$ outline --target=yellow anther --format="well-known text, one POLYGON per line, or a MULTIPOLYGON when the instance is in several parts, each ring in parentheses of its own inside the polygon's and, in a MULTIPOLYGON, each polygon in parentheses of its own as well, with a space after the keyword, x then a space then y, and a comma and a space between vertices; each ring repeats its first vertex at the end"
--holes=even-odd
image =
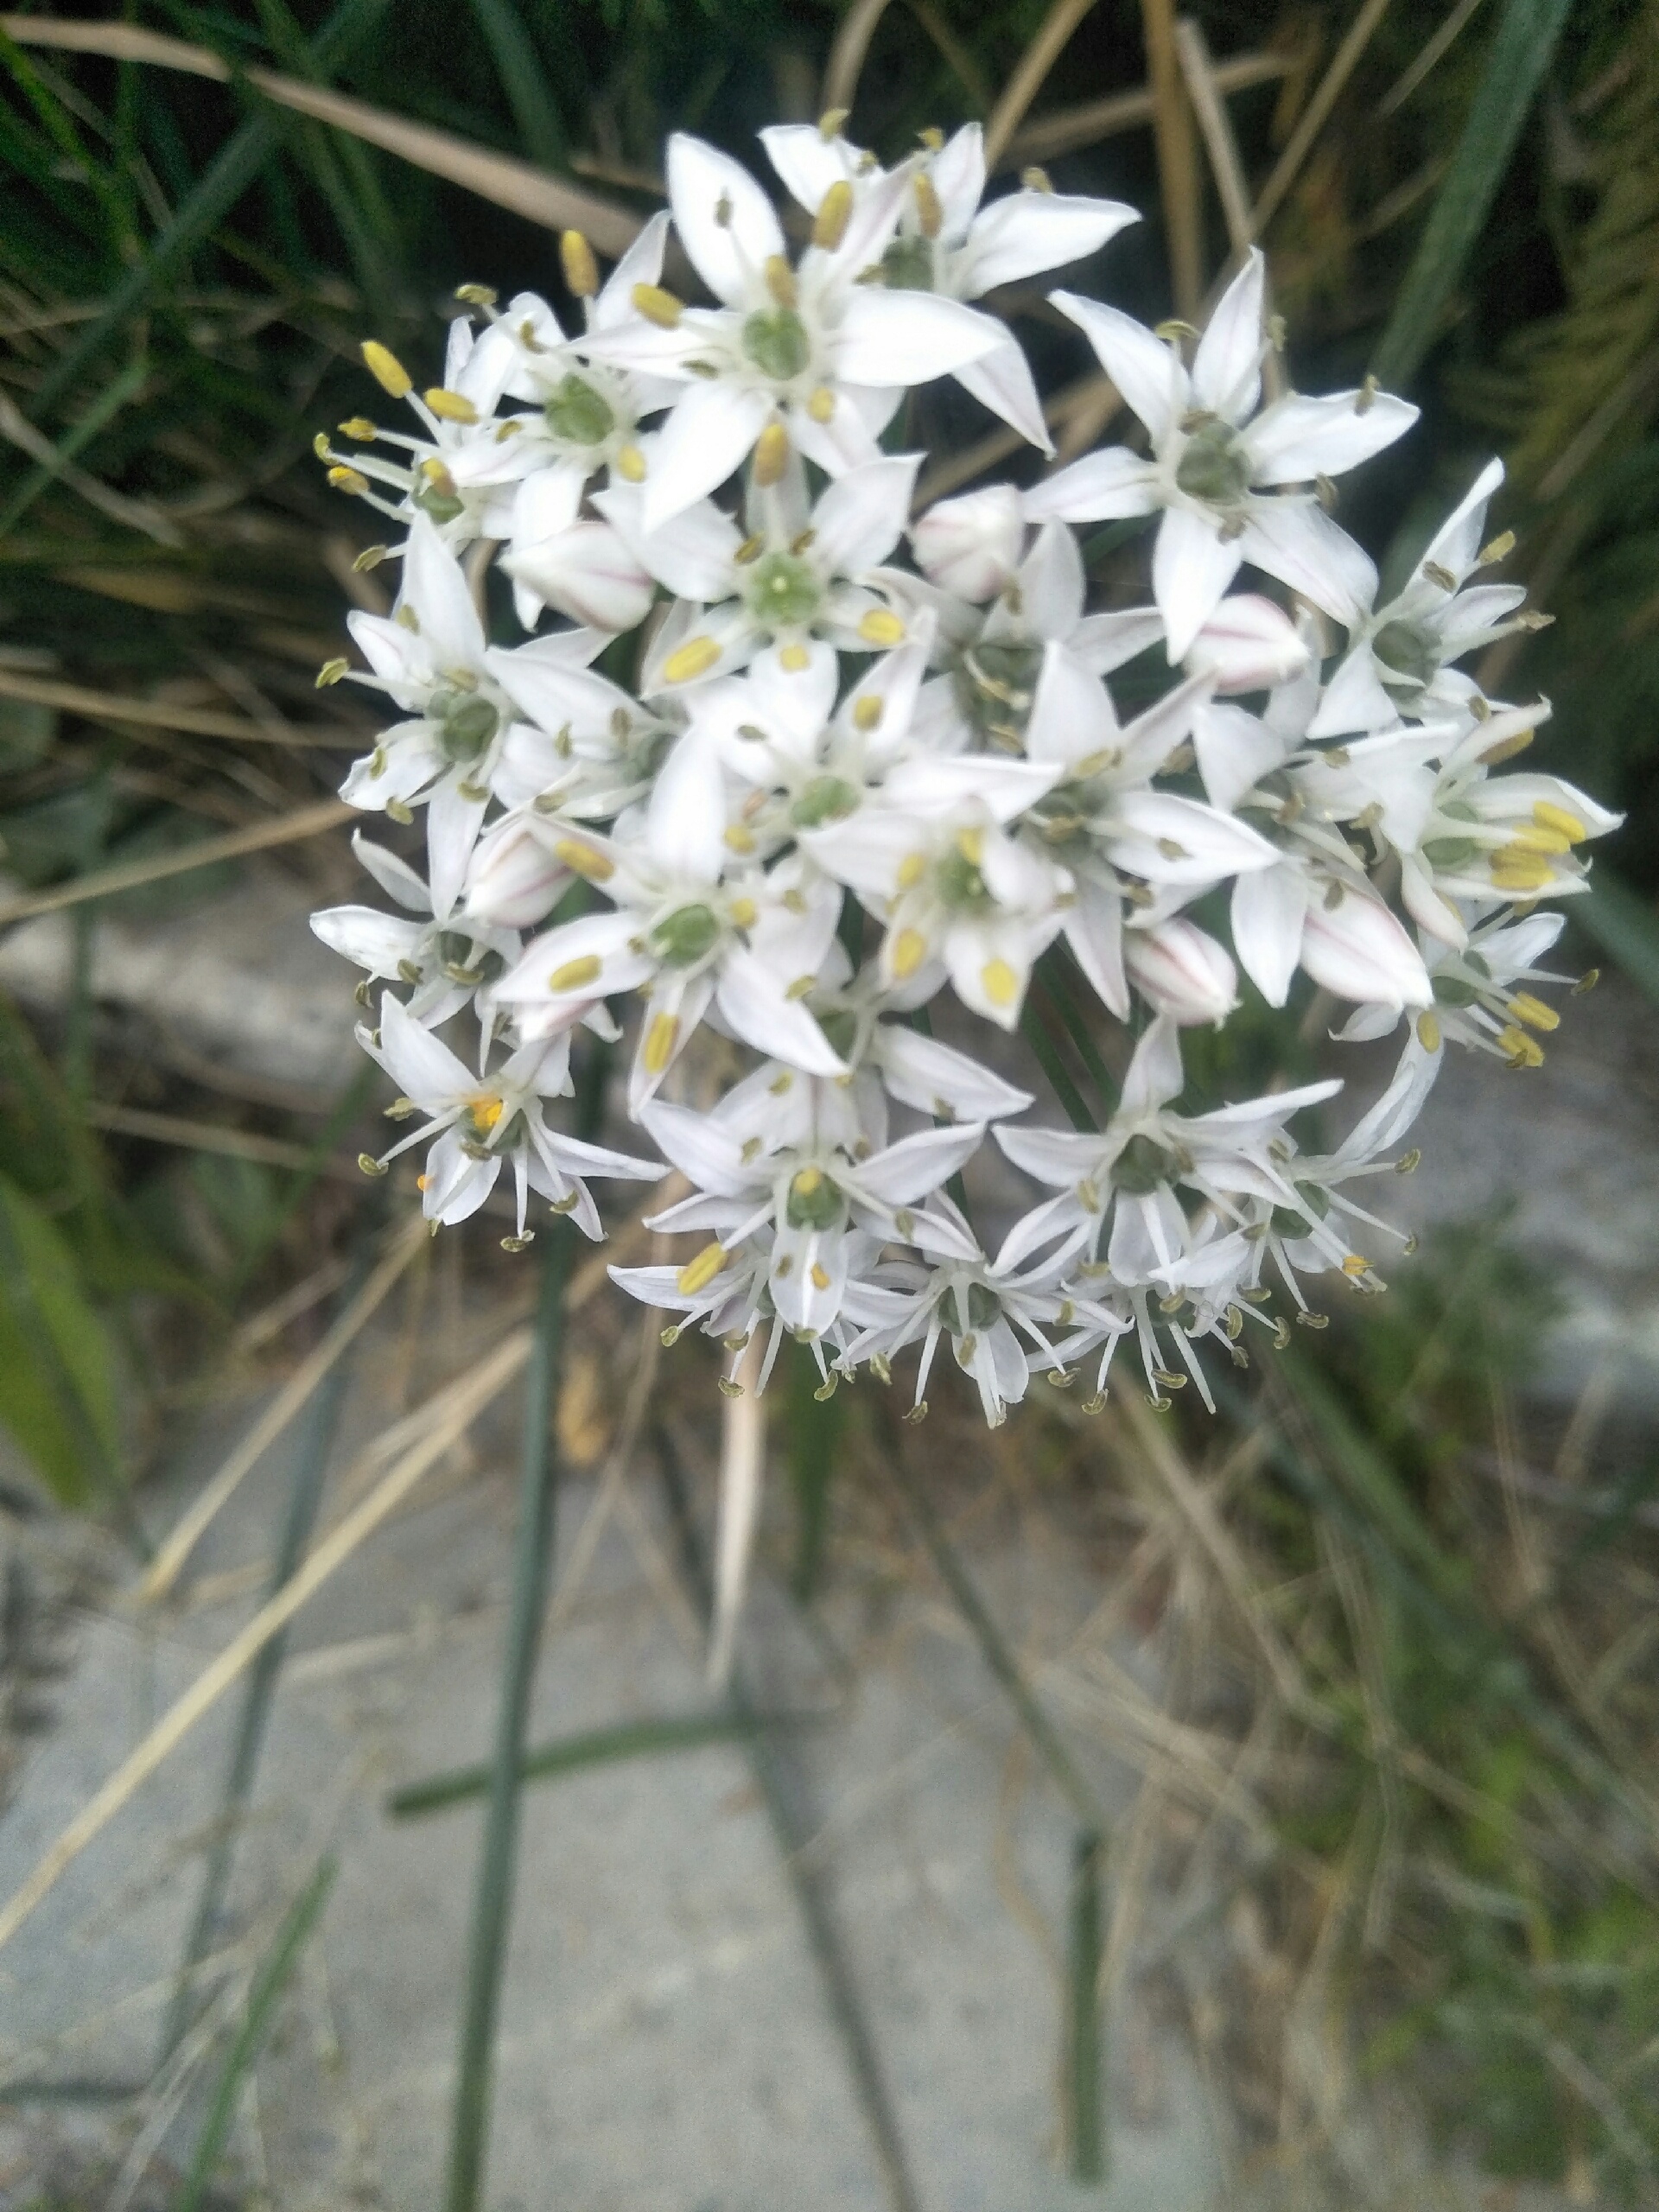
POLYGON ((889 649, 903 642, 906 632, 902 620, 888 608, 878 607, 868 610, 861 618, 858 626, 858 634, 865 643, 881 649, 889 649))
POLYGON ((821 1292, 827 1291, 831 1286, 831 1278, 821 1264, 815 1262, 810 1270, 810 1279, 815 1287, 821 1292))
POLYGON ((733 556, 735 564, 746 566, 753 563, 766 549, 766 540, 762 535, 755 534, 745 538, 733 556))
POLYGON ((344 465, 337 465, 327 471, 327 480, 330 486, 353 496, 361 496, 369 491, 368 480, 359 471, 344 465))
POLYGON ((683 312, 683 304, 676 295, 662 287, 641 283, 632 286, 631 299, 635 310, 645 319, 659 327, 671 330, 678 326, 683 312))
POLYGON ((1498 741, 1480 753, 1479 759, 1483 765, 1494 766, 1516 756, 1533 743, 1535 733, 1532 728, 1527 728, 1498 741))
POLYGON ((1433 1052, 1439 1051, 1441 1044, 1441 1031, 1438 1018, 1431 1011, 1425 1011, 1419 1015, 1416 1025, 1416 1033, 1420 1042, 1427 1052, 1433 1052))
POLYGON ((1500 563, 1513 551, 1516 542, 1514 531, 1505 531, 1480 550, 1476 565, 1484 567, 1500 563))
POLYGON ((955 841, 959 853, 972 867, 979 868, 982 862, 984 841, 982 830, 970 827, 959 830, 955 841))
POLYGON ((925 855, 920 852, 912 852, 905 856, 899 865, 896 880, 899 891, 910 890, 920 882, 926 870, 927 862, 925 855))
POLYGON ((587 299, 594 297, 600 290, 600 276, 594 252, 586 237, 579 230, 567 229, 562 232, 560 241, 561 264, 567 287, 574 296, 587 299))
POLYGON ((1595 988, 1600 979, 1600 969, 1592 967, 1584 972, 1572 986, 1573 995, 1582 995, 1595 988))
POLYGON ((801 673, 810 665, 811 656, 806 646, 798 642, 785 645, 779 652, 779 658, 780 667, 786 672, 801 673))
POLYGON ((1357 1279, 1370 1274, 1371 1263, 1365 1256, 1356 1253, 1351 1253, 1344 1257, 1342 1262, 1342 1270, 1346 1276, 1357 1279))
POLYGON ((666 1068, 673 1054, 678 1038, 680 1025, 677 1018, 664 1013, 659 1013, 652 1017, 646 1033, 643 1054, 645 1068, 652 1076, 660 1075, 666 1068))
MULTIPOLYGON (((755 841, 752 832, 742 823, 734 823, 728 827, 723 833, 723 842, 728 849, 741 855, 752 853, 755 848, 755 841)), ((748 926, 745 922, 739 926, 748 926)))
POLYGON ((938 126, 931 125, 922 128, 917 134, 918 143, 929 152, 937 153, 942 150, 944 143, 944 134, 938 126))
POLYGON ((557 992, 575 990, 594 982, 601 974, 601 963, 598 956, 590 955, 581 957, 563 963, 549 975, 548 988, 557 992))
POLYGON ((468 1109, 468 1114, 474 1128, 480 1135, 486 1135, 493 1130, 501 1121, 505 1109, 505 1101, 499 1095, 486 1094, 474 1099, 468 1109))
POLYGON ((944 212, 936 188, 926 170, 919 170, 913 179, 913 190, 917 206, 918 223, 923 235, 929 239, 937 238, 944 227, 944 212))
POLYGON ((905 981, 920 966, 927 953, 927 942, 920 932, 912 927, 899 931, 894 943, 891 969, 896 980, 905 981))
POLYGON ((812 245, 828 251, 835 251, 842 242, 854 206, 853 187, 847 179, 838 179, 829 187, 819 205, 814 221, 811 236, 812 245))
POLYGON ((619 448, 615 455, 614 465, 619 474, 626 481, 636 484, 644 481, 646 473, 646 463, 645 456, 638 446, 630 442, 619 448))
POLYGON ((394 354, 385 346, 374 340, 365 340, 361 346, 362 358, 370 372, 388 395, 395 398, 404 398, 412 389, 412 379, 394 354))
MULTIPOLYGON (((758 918, 758 910, 754 901, 747 898, 739 898, 730 902, 728 911, 732 924, 740 930, 747 931, 753 927, 758 918)), ((731 842, 731 832, 727 832, 727 842, 731 842)), ((750 838, 748 849, 752 849, 753 840, 750 838)))
POLYGON ((790 448, 787 431, 780 422, 772 421, 763 429, 755 443, 753 458, 753 482, 762 489, 775 485, 782 479, 788 464, 790 448))
POLYGON ((1507 1056, 1511 1065, 1516 1067, 1536 1067, 1542 1065, 1544 1055, 1541 1046, 1517 1027, 1510 1026, 1501 1031, 1496 1040, 1497 1046, 1507 1056))
POLYGON ((416 1177, 416 1187, 423 1193, 430 1185, 432 1178, 428 1174, 423 1173, 416 1177))
POLYGON ((1426 560, 1422 565, 1422 573, 1426 578, 1441 589, 1449 593, 1456 592, 1458 581, 1454 574, 1442 564, 1433 560, 1426 560))
POLYGON ((1052 195, 1055 189, 1047 171, 1040 166, 1032 165, 1023 169, 1020 174, 1020 183, 1025 188, 1052 195))
POLYGON ((807 412, 812 421, 821 425, 827 425, 834 417, 836 408, 836 393, 828 386, 821 385, 815 388, 809 397, 807 403, 807 412))
POLYGON ((1558 830, 1529 822, 1514 825, 1510 844, 1513 849, 1529 853, 1547 855, 1560 855, 1571 850, 1572 840, 1558 830))
POLYGON ((614 874, 614 863, 607 855, 592 847, 573 839, 559 839, 554 845, 555 856, 574 873, 590 882, 601 885, 614 874))
POLYGON ((367 417, 356 416, 341 422, 338 426, 340 434, 359 442, 372 442, 378 436, 378 427, 367 417))
POLYGON ((855 701, 852 710, 852 719, 855 728, 861 733, 868 734, 874 730, 881 721, 884 709, 884 701, 879 694, 868 693, 861 696, 855 701))
POLYGON ((763 265, 763 276, 768 292, 778 306, 785 308, 794 308, 798 303, 798 291, 794 272, 786 257, 780 254, 767 256, 763 265))
POLYGON ((981 980, 987 995, 995 1006, 1005 1007, 1012 1005, 1019 994, 1019 978, 1010 964, 1000 957, 988 962, 982 970, 981 980))
POLYGON ((1530 994, 1522 992, 1516 995, 1507 1004, 1506 1010, 1513 1020, 1546 1033, 1554 1032, 1560 1025, 1560 1016, 1556 1010, 1530 994))
POLYGON ((486 308, 495 306, 499 296, 493 288, 485 285, 468 283, 456 287, 454 297, 464 303, 480 308, 486 308))
POLYGON ((1491 877, 1495 889, 1532 893, 1544 889, 1552 880, 1553 874, 1547 856, 1518 842, 1511 842, 1491 855, 1491 877))
POLYGON ((389 556, 390 549, 384 544, 374 544, 364 549, 354 559, 352 565, 354 573, 365 573, 378 566, 389 556))
POLYGON ((1586 824, 1576 816, 1548 802, 1535 801, 1532 809, 1532 821, 1540 828, 1554 832, 1567 840, 1569 846, 1584 841, 1588 834, 1586 824))
POLYGON ((677 1289, 682 1296, 695 1296, 719 1274, 727 1261, 727 1251, 720 1243, 715 1242, 706 1246, 679 1270, 677 1279, 677 1289))
POLYGON ((441 420, 463 424, 476 424, 480 419, 476 405, 464 395, 444 387, 430 387, 423 395, 426 405, 441 420))
POLYGON ((668 657, 663 667, 663 680, 670 684, 688 682, 705 674, 720 660, 721 648, 716 640, 706 635, 700 635, 688 640, 668 657))
POLYGON ((816 1166, 808 1166, 797 1173, 791 1185, 793 1192, 803 1199, 808 1199, 814 1196, 824 1180, 823 1170, 816 1166))
POLYGON ((833 140, 841 131, 850 113, 850 110, 843 106, 828 109, 819 117, 817 127, 823 139, 826 142, 833 140))
POLYGON ((328 688, 338 683, 348 671, 349 663, 344 657, 335 657, 325 662, 319 670, 315 683, 317 689, 328 688))
POLYGON ((454 497, 456 491, 454 480, 445 463, 435 455, 422 461, 421 474, 429 485, 443 497, 454 497))

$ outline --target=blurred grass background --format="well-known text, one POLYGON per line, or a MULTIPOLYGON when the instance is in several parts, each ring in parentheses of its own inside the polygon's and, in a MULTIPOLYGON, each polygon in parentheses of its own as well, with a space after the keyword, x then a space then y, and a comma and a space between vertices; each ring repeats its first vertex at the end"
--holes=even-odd
MULTIPOLYGON (((1182 76, 1168 0, 969 5, 963 0, 591 0, 569 7, 489 0, 243 0, 219 8, 135 0, 74 22, 181 42, 149 61, 41 42, 35 10, 0 32, 0 905, 227 832, 260 836, 328 795, 365 726, 346 698, 313 689, 348 606, 383 603, 352 561, 372 533, 321 480, 313 436, 373 400, 357 351, 367 334, 434 368, 457 283, 561 292, 542 178, 593 198, 592 229, 655 208, 664 134, 691 127, 756 164, 762 123, 812 117, 860 48, 853 135, 893 157, 925 126, 989 118, 1046 25, 1059 54, 1003 156, 1146 211, 1089 278, 1138 316, 1195 312, 1229 250, 1229 227, 1182 76), (284 105, 260 73, 364 104, 350 130, 284 105), (456 145, 504 157, 470 189, 453 180, 456 145)), ((1639 1436, 1597 1471, 1598 1516, 1516 1522, 1511 1393, 1534 1355, 1545 1305, 1491 1224, 1446 1236, 1319 1364, 1296 1359, 1216 1431, 1163 1430, 1271 1624, 1240 1662, 1245 1718, 1283 1738, 1268 1802, 1284 1855, 1249 1883, 1254 1929, 1220 2034, 1247 2126, 1291 2167, 1294 1994, 1313 1966, 1351 2021, 1361 2079, 1406 2071, 1440 2127, 1500 2176, 1559 2182, 1573 2202, 1659 2202, 1659 1860, 1655 1853, 1652 1450, 1639 1436)), ((1268 250, 1296 381, 1317 391, 1382 368, 1426 410, 1415 437, 1370 471, 1344 518, 1397 569, 1494 448, 1511 472, 1494 514, 1554 627, 1499 650, 1488 687, 1555 701, 1537 756, 1628 811, 1586 923, 1650 993, 1659 986, 1659 8, 1648 0, 1251 0, 1194 7, 1268 250)), ((162 1066, 94 1019, 92 949, 116 896, 73 907, 77 983, 61 1020, 37 1027, 0 1004, 0 1414, 61 1501, 111 1512, 235 1344, 234 1330, 346 1238, 361 1201, 326 1173, 365 1105, 365 1084, 308 1118, 205 1067, 162 1066), (168 1118, 173 1141, 107 1133, 111 1104, 168 1118)), ((798 1591, 835 1569, 833 1490, 879 1491, 887 1432, 862 1400, 827 1451, 823 1410, 798 1393, 788 1421, 802 1514, 798 1591)), ((1082 394, 1058 419, 1062 447, 1097 435, 1083 347, 1033 288, 1009 298, 1045 391, 1082 394)), ((1039 1479, 1091 1496, 1117 1460, 1056 1414, 1036 1431, 1039 1479)), ((923 399, 917 442, 975 449, 997 429, 951 388, 923 399)), ((130 911, 161 914, 232 880, 233 860, 119 893, 130 911)), ((339 896, 339 830, 283 863, 339 896)), ((1198 1524, 1181 1522, 1153 1577, 1175 1577, 1198 1524)))

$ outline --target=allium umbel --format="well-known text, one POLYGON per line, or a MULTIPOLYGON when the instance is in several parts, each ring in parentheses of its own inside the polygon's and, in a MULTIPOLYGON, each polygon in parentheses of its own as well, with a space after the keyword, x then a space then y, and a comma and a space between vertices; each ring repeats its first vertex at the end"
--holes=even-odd
POLYGON ((1586 887, 1585 845, 1618 819, 1559 777, 1510 770, 1549 708, 1489 700, 1465 659, 1533 617, 1518 587, 1479 581, 1512 542, 1483 542, 1501 465, 1484 468, 1393 597, 1332 514, 1332 482, 1408 432, 1416 410, 1376 388, 1274 397, 1261 255, 1249 254, 1198 334, 1056 290, 1147 435, 1077 458, 1025 490, 992 483, 915 508, 935 455, 908 449, 913 390, 948 377, 1047 453, 1040 401, 993 288, 1095 255, 1135 216, 1114 202, 1052 194, 1039 175, 989 204, 977 125, 884 168, 826 120, 761 134, 793 213, 722 153, 682 135, 667 149, 672 229, 710 304, 665 289, 670 218, 654 219, 606 283, 580 237, 563 242, 575 315, 464 287, 441 384, 421 392, 384 346, 363 349, 381 390, 414 409, 410 434, 353 418, 352 455, 318 440, 334 482, 391 519, 402 582, 392 613, 350 622, 367 667, 325 669, 381 690, 398 713, 343 785, 353 805, 424 828, 426 870, 359 836, 359 855, 401 912, 344 906, 314 918, 318 935, 365 970, 361 1037, 422 1125, 387 1155, 425 1145, 423 1200, 432 1229, 476 1212, 511 1166, 514 1249, 530 1241, 531 1193, 601 1235, 587 1180, 668 1172, 561 1130, 574 1031, 632 1034, 628 1114, 690 1187, 650 1224, 688 1241, 677 1262, 613 1272, 632 1295, 721 1340, 728 1392, 765 1384, 785 1332, 808 1345, 825 1383, 918 1353, 912 1418, 947 1348, 996 1424, 1039 1373, 1100 1403, 1120 1341, 1156 1403, 1255 1341, 1284 1343, 1315 1279, 1380 1290, 1377 1253, 1405 1240, 1358 1196, 1362 1179, 1414 1164, 1397 1151, 1452 1041, 1530 1067, 1559 1015, 1540 992, 1570 980, 1538 966, 1561 924, 1537 904, 1586 887), (1338 1080, 1183 1113, 1182 1027, 1225 1024, 1248 993, 1284 1007, 1301 972, 1338 1039, 1406 1038, 1395 1079, 1333 1150, 1297 1133, 1338 1080), (1089 554, 1073 526, 1109 519, 1146 556, 1139 603, 1090 611, 1089 554), (1038 1198, 992 1248, 961 1179, 988 1137, 1038 1198), (1023 1033, 1079 1126, 1046 1127, 1008 1063, 1023 1033), (1096 1130, 1063 1071, 1073 1047, 1103 1092, 1117 1067, 1121 1095, 1096 1130), (485 609, 493 559, 528 639, 499 645, 485 609), (934 1034, 930 1006, 957 1029, 976 1023, 991 1066, 934 1034))

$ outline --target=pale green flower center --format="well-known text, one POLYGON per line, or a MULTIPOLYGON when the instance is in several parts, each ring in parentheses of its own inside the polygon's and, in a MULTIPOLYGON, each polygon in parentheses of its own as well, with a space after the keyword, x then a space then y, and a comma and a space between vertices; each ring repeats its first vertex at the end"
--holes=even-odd
POLYGON ((931 291, 936 288, 933 243, 919 234, 897 237, 887 247, 881 257, 882 279, 887 288, 931 291))
POLYGON ((745 594, 748 609, 758 625, 772 629, 796 627, 809 624, 817 613, 823 594, 817 574, 806 560, 787 553, 770 553, 755 563, 748 578, 745 594))
POLYGON ((845 817, 855 811, 861 798, 857 787, 842 778, 826 774, 811 779, 790 805, 790 821, 798 829, 813 829, 845 817))
POLYGON ((428 709, 429 719, 437 726, 443 751, 451 762, 462 763, 478 760, 493 739, 501 723, 499 710, 490 701, 474 694, 447 690, 434 692, 428 709))
POLYGON ((1213 505, 1230 505, 1241 502, 1249 485, 1249 460, 1236 432, 1225 421, 1212 419, 1203 423, 1189 437, 1175 470, 1177 487, 1189 497, 1213 505))
POLYGON ((751 313, 742 327, 742 347, 748 359, 765 376, 778 383, 791 383, 805 372, 811 353, 806 328, 798 314, 791 308, 779 308, 751 313))
POLYGON ((550 431, 560 440, 581 448, 600 447, 616 428, 615 412, 604 395, 582 377, 572 372, 565 376, 544 404, 544 416, 550 431))
POLYGON ((1129 1139, 1111 1170, 1117 1188, 1132 1196, 1146 1195, 1174 1179, 1178 1164, 1171 1153, 1150 1137, 1139 1133, 1129 1139))
POLYGON ((1382 680, 1421 689, 1433 680, 1440 663, 1433 640, 1414 624, 1395 620, 1382 626, 1373 641, 1373 652, 1384 669, 1382 680))
POLYGON ((655 925, 651 932, 651 942, 663 962, 673 966, 690 966, 704 958, 712 950, 721 934, 721 924, 713 908, 703 903, 693 903, 675 910, 655 925))

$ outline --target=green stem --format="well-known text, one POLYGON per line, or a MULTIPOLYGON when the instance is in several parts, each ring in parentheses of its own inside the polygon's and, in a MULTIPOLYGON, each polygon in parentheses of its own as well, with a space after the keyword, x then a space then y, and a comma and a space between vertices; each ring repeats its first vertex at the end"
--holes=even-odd
POLYGON ((474 2212, 480 2202, 488 2128, 494 2044, 516 1864, 525 1729, 547 1594, 553 1544, 556 1466, 551 1432, 571 1230, 556 1222, 545 1234, 534 1344, 526 1374, 521 1489, 512 1592, 504 1656, 502 1688, 483 1840, 474 1894, 445 2203, 447 2212, 474 2212))
POLYGON ((1074 1844, 1069 1919, 1066 2061, 1065 2076, 1070 2170, 1074 2181, 1099 2182, 1106 2176, 1105 2133, 1103 2107, 1099 1980, 1103 1948, 1102 1879, 1105 1847, 1098 1832, 1087 1827, 1077 1833, 1074 1844))
MULTIPOLYGON (((807 1716, 754 1716, 747 1719, 729 1713, 654 1718, 577 1733, 525 1752, 519 1764, 520 1782, 550 1780, 596 1765, 640 1757, 690 1751, 742 1738, 768 1726, 782 1726, 807 1716)), ((489 1765, 479 1764, 438 1773, 397 1789, 386 1800, 385 1812, 393 1819, 415 1818, 488 1794, 494 1772, 489 1765)))
POLYGON ((1097 1133, 1100 1124, 1094 1119, 1060 1058, 1057 1048, 1029 995, 1020 1016, 1020 1025, 1061 1106, 1077 1130, 1097 1133))

